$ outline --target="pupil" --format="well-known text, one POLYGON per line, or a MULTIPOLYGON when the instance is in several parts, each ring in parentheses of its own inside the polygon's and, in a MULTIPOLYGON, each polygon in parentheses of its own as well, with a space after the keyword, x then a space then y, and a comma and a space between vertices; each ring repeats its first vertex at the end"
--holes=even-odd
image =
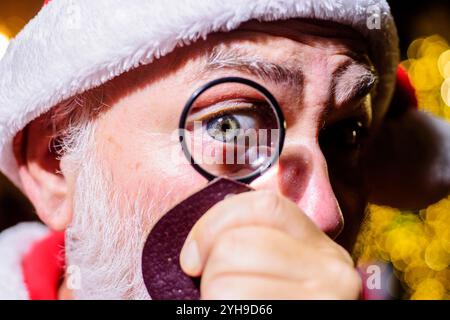
POLYGON ((231 129, 231 127, 229 123, 223 123, 221 127, 222 131, 227 131, 227 130, 231 129))
POLYGON ((215 118, 208 121, 207 126, 207 131, 210 136, 215 139, 224 142, 234 138, 236 134, 234 131, 239 129, 239 124, 234 116, 230 115, 226 115, 219 117, 215 118))

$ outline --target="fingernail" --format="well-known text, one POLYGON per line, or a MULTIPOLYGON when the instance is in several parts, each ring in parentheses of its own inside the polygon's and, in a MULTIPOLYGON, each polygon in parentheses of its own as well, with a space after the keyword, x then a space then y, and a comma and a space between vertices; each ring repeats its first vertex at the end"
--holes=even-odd
POLYGON ((197 275, 200 270, 200 258, 198 246, 196 240, 189 240, 183 248, 180 254, 180 262, 185 272, 191 275, 197 275))

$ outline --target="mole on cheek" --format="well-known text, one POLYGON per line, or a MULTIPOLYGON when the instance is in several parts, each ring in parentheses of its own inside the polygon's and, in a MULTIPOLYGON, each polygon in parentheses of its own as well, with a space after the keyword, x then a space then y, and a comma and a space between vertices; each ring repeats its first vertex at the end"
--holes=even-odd
POLYGON ((123 148, 122 147, 116 140, 113 136, 110 136, 105 140, 117 150, 114 151, 120 151, 118 152, 122 151, 123 148))
POLYGON ((142 162, 137 162, 135 165, 135 169, 136 171, 140 169, 142 166, 142 162))

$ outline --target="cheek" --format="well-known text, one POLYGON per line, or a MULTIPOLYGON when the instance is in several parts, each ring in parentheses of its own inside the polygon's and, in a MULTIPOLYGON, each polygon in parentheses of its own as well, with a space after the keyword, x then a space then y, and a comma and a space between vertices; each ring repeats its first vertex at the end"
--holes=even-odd
POLYGON ((117 134, 104 135, 99 152, 104 161, 104 165, 112 181, 114 187, 120 195, 129 200, 138 199, 143 207, 152 210, 153 218, 157 219, 177 203, 207 184, 206 180, 195 171, 187 161, 182 153, 177 139, 173 139, 170 134, 148 134, 131 131, 126 134, 121 134, 122 130, 117 130, 117 134))

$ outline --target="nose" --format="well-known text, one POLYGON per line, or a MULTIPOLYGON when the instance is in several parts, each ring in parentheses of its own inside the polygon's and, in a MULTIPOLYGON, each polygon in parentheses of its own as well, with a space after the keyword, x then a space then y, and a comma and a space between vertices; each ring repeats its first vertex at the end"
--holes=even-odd
POLYGON ((332 189, 328 175, 326 162, 319 146, 315 143, 310 143, 306 142, 302 144, 286 144, 280 157, 278 163, 267 172, 252 183, 251 186, 256 189, 271 189, 281 194, 297 204, 300 209, 323 231, 328 234, 331 238, 335 238, 341 231, 343 227, 343 217, 336 198, 332 189))

